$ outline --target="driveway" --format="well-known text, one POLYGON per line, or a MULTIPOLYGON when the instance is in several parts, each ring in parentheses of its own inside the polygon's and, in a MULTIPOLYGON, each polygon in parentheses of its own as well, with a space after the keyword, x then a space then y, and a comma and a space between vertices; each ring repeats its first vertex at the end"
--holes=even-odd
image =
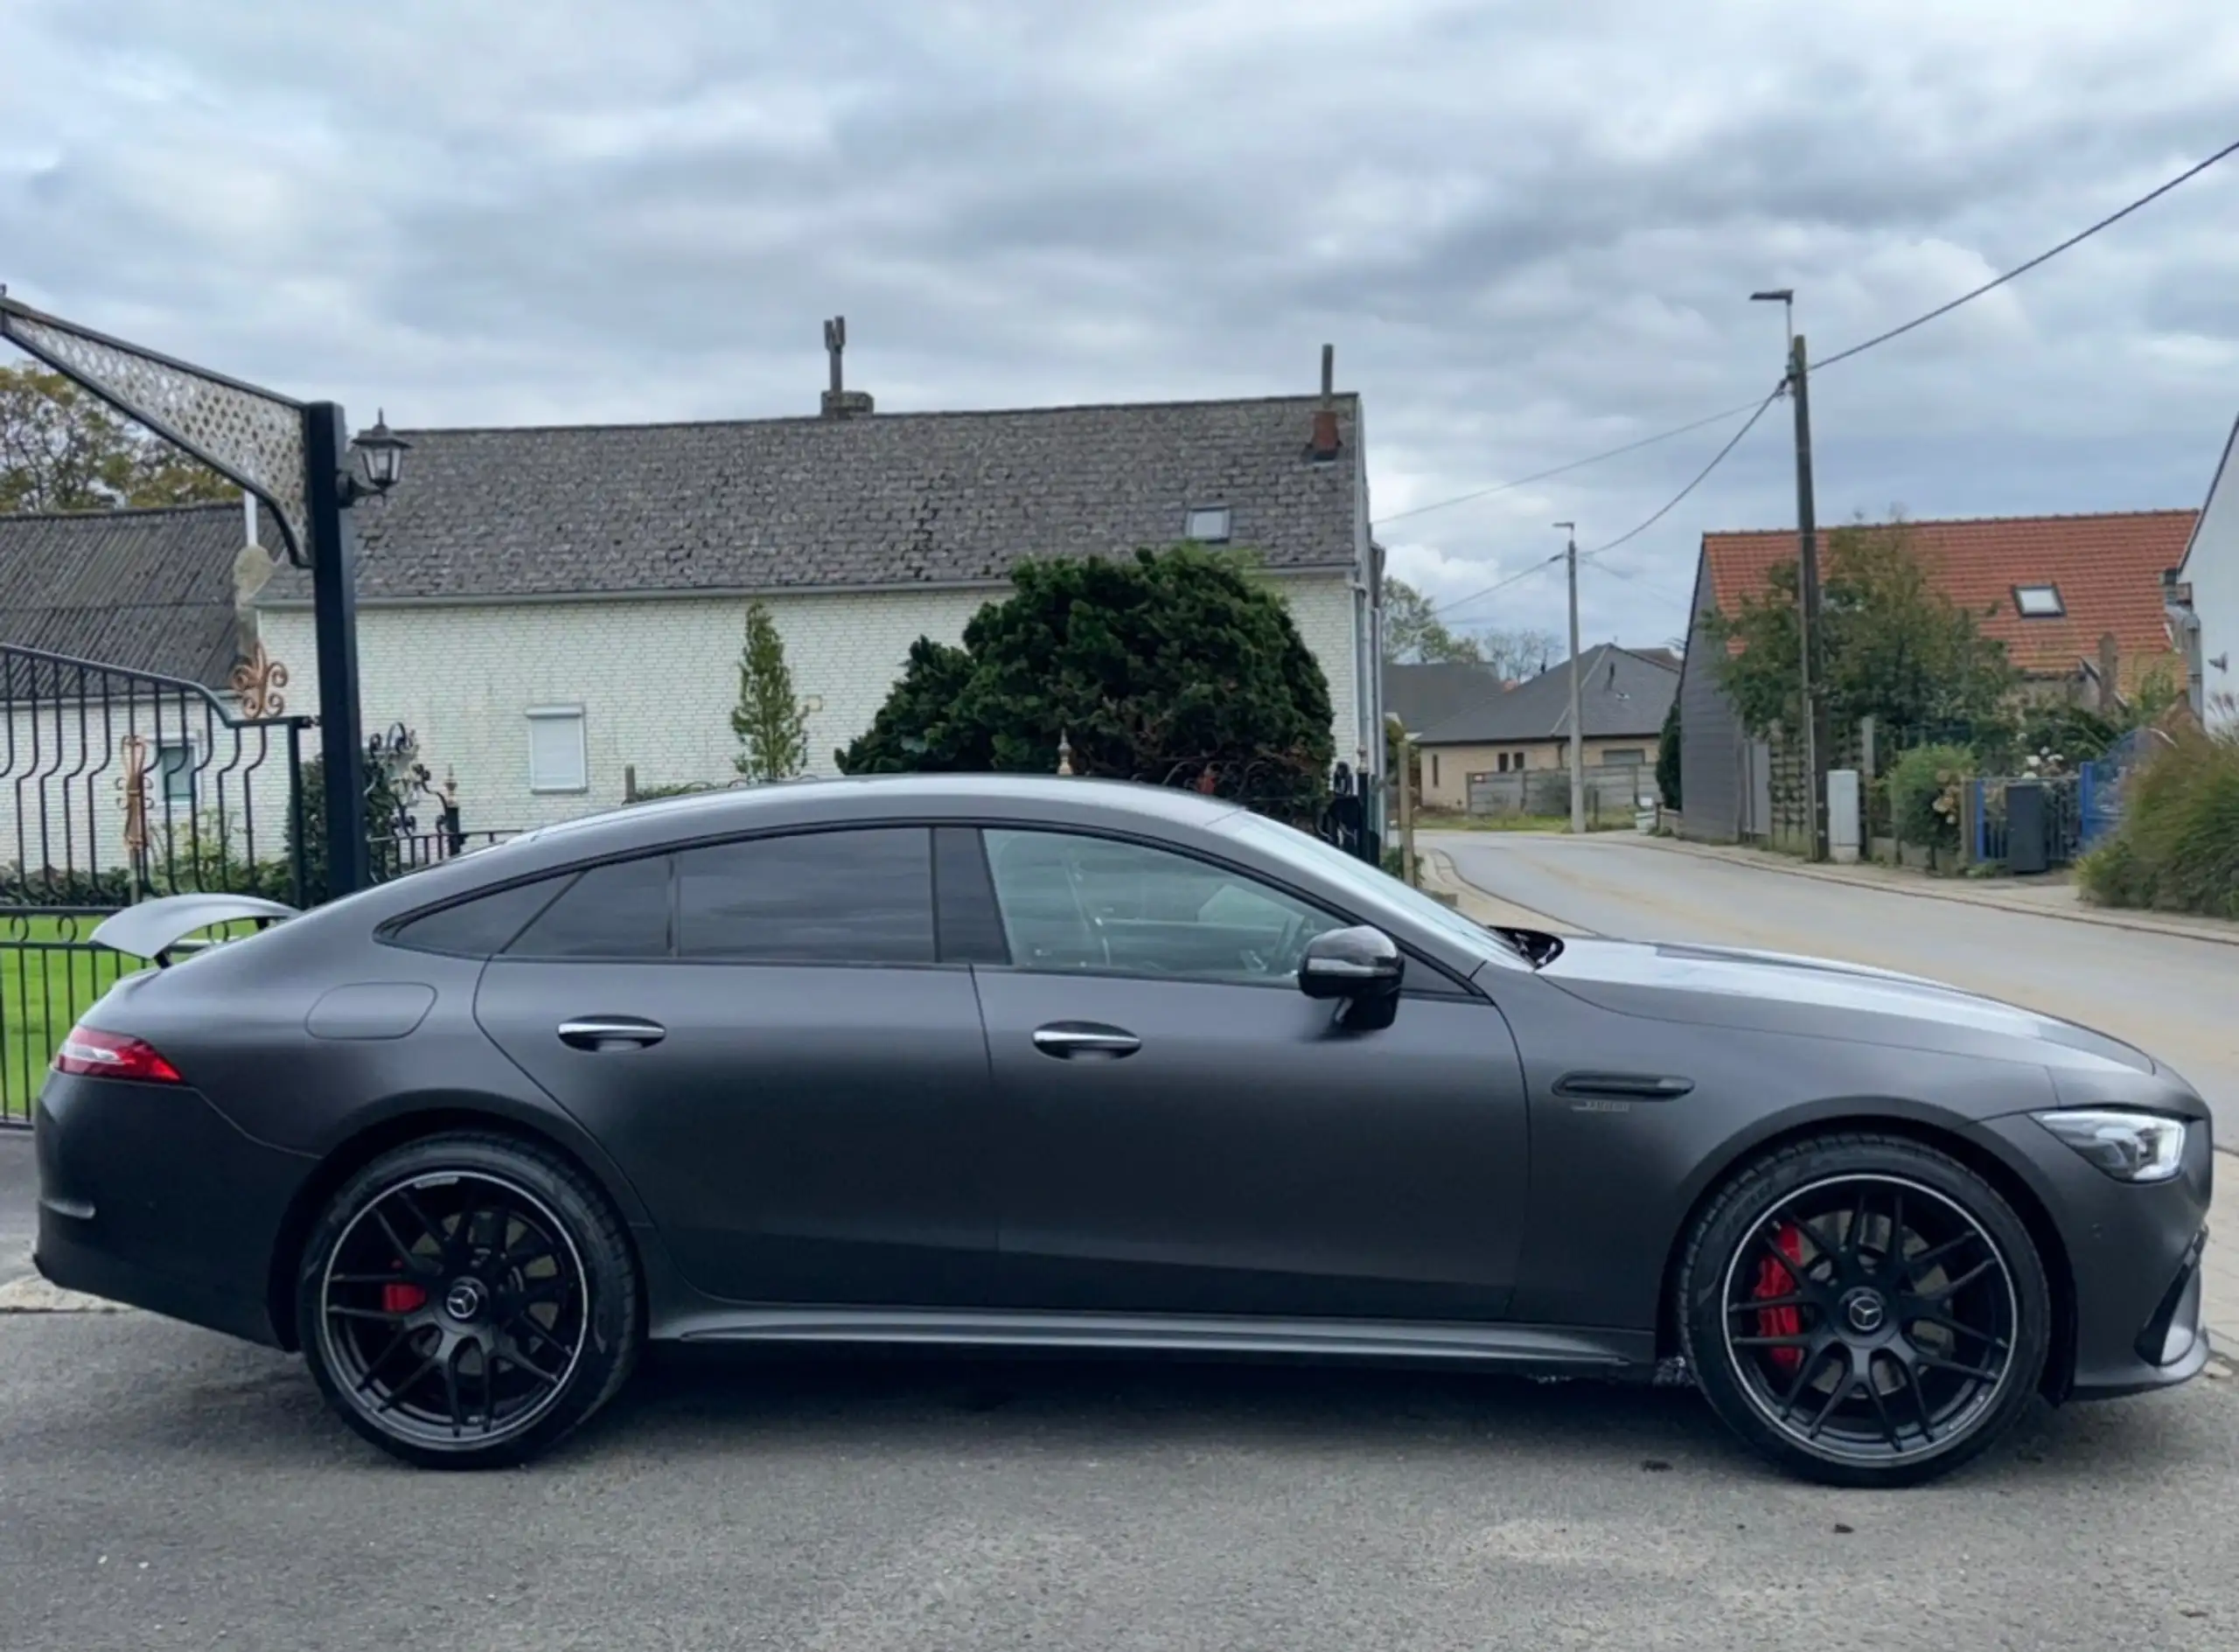
POLYGON ((391 1466, 323 1412, 297 1362, 142 1315, 0 1315, 0 1639, 12 1652, 192 1648, 632 1649, 1057 1649, 1709 1648, 1844 1646, 2229 1649, 2239 1636, 2239 1383, 2037 1418, 1992 1461, 1929 1492, 1835 1493, 1779 1480, 1740 1453, 1693 1395, 1382 1372, 1206 1365, 854 1359, 659 1366, 572 1445, 530 1471, 443 1477, 391 1466))
POLYGON ((1585 932, 1636 938, 1679 940, 1817 954, 1931 977, 2102 1028, 2157 1056, 2183 1073, 2213 1105, 2219 1141, 2239 1144, 2239 946, 1958 903, 1881 888, 1794 875, 1770 868, 1692 854, 1629 834, 1422 833, 1419 841, 1446 854, 1466 881, 1510 903, 1585 932))

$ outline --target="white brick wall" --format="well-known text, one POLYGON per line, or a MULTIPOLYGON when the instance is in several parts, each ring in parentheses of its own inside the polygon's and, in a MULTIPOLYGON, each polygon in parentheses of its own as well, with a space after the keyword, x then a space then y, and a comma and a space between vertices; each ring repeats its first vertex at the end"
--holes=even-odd
MULTIPOLYGON (((418 734, 422 757, 437 778, 457 774, 464 826, 470 831, 541 824, 610 806, 623 799, 624 765, 634 765, 640 786, 729 779, 737 747, 728 718, 736 701, 745 603, 743 599, 663 599, 360 610, 359 650, 366 733, 401 722, 418 734), (533 794, 528 784, 528 708, 582 706, 589 787, 582 794, 533 794)), ((822 701, 808 721, 812 771, 834 773, 834 752, 869 725, 919 635, 954 644, 989 591, 785 596, 769 600, 800 696, 822 701)), ((1357 744, 1352 593, 1343 578, 1277 578, 1303 636, 1329 678, 1338 756, 1350 762, 1357 744)), ((290 667, 289 710, 317 709, 312 619, 306 610, 269 610, 259 616, 260 635, 272 655, 290 667)))

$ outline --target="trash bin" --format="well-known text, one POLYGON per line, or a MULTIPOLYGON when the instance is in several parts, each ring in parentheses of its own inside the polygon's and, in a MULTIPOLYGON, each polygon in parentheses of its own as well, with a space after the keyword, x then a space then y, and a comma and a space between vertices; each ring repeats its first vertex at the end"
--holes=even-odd
POLYGON ((2050 866, 2050 814, 2046 788, 2037 782, 2014 782, 2005 787, 2006 829, 2006 870, 2014 875, 2042 874, 2050 866))

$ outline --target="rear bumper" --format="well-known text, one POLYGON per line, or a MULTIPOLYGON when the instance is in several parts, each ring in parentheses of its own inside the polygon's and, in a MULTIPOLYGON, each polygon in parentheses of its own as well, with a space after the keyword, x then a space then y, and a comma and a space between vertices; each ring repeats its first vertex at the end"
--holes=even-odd
POLYGON ((316 1161, 251 1140, 192 1089, 52 1075, 43 1090, 33 1120, 40 1200, 34 1265, 52 1283, 259 1342, 278 1344, 268 1303, 273 1247, 285 1214, 316 1161))
POLYGON ((2205 1368, 2211 1349, 2202 1314, 2201 1262, 2212 1187, 2213 1152, 2208 1125, 2191 1130, 2182 1171, 2169 1181, 2145 1186, 2121 1183, 2097 1170, 2026 1114, 1991 1120, 1979 1127, 1996 1139, 2001 1156, 2024 1168, 2058 1229, 2072 1287, 2072 1358, 2061 1398, 2107 1398, 2163 1389, 2187 1381, 2205 1368))

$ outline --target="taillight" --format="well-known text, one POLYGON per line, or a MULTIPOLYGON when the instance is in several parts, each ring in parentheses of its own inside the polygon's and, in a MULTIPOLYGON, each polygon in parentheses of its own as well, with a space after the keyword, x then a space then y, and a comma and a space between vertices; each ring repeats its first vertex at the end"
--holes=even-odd
POLYGON ((58 1048, 52 1064, 55 1070, 66 1075, 101 1077, 150 1084, 182 1084, 181 1075, 158 1051, 138 1039, 80 1024, 73 1029, 58 1048))

